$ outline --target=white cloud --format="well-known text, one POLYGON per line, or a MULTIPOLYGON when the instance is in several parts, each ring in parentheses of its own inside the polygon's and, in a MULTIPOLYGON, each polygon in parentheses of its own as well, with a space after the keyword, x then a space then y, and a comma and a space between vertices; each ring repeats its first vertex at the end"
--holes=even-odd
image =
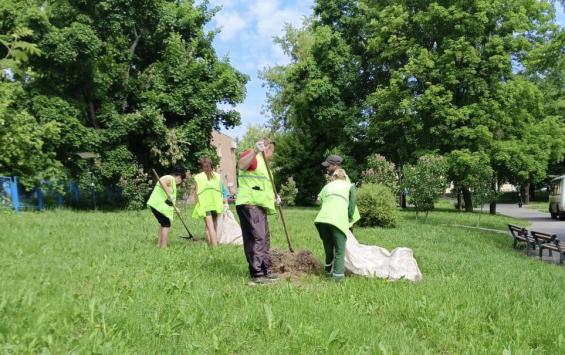
POLYGON ((221 41, 227 42, 239 36, 242 31, 248 26, 248 22, 241 17, 237 12, 231 11, 221 11, 216 15, 215 20, 216 24, 220 27, 221 31, 218 37, 221 41))

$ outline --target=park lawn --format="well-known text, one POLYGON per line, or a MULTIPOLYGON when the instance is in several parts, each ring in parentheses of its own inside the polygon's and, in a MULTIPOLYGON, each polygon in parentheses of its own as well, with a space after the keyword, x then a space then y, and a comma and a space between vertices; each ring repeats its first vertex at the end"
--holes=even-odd
POLYGON ((528 205, 524 205, 525 207, 537 210, 542 212, 549 213, 549 202, 547 201, 530 201, 528 205))
MULTIPOLYGON (((170 248, 166 253, 153 246, 156 223, 148 211, 123 212, 81 212, 66 210, 38 213, 0 214, 0 353, 150 353, 169 354, 192 353, 341 353, 345 354, 406 353, 565 353, 565 319, 562 312, 565 306, 565 268, 531 259, 512 249, 509 235, 452 227, 452 223, 475 225, 477 216, 446 210, 431 213, 426 223, 415 221, 413 211, 401 212, 401 222, 396 229, 355 228, 359 241, 389 248, 404 246, 412 248, 424 277, 420 283, 351 277, 339 284, 324 277, 309 276, 297 281, 282 281, 274 285, 248 287, 246 264, 241 246, 223 246, 212 251, 203 243, 187 242, 177 237, 183 233, 179 222, 173 224, 170 248)), ((316 209, 296 208, 285 211, 295 249, 310 249, 321 259, 322 247, 312 223, 316 209)), ((504 230, 510 218, 482 215, 481 225, 504 230)), ((285 241, 277 217, 272 217, 271 224, 274 247, 284 249, 285 241)), ((203 226, 191 219, 190 226, 202 236, 203 226)))

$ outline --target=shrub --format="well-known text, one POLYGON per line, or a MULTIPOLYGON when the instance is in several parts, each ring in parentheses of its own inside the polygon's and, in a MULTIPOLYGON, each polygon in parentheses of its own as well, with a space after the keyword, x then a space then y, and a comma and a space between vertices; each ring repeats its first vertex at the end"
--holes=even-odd
POLYGON ((396 169, 395 164, 386 160, 386 158, 378 154, 374 154, 370 156, 369 155, 367 165, 368 169, 362 172, 362 179, 363 183, 381 184, 387 187, 396 195, 399 191, 399 181, 396 169))
POLYGON ((434 208, 434 203, 444 191, 447 184, 446 176, 447 170, 443 156, 425 155, 420 157, 415 165, 408 164, 403 167, 403 186, 408 192, 408 201, 416 207, 416 219, 419 212, 425 211, 427 219, 428 212, 434 208))
POLYGON ((127 205, 127 209, 140 209, 144 208, 148 197, 152 190, 152 186, 149 181, 149 177, 147 173, 144 173, 141 168, 130 176, 124 176, 120 178, 118 185, 122 190, 122 195, 127 205))
POLYGON ((279 194, 281 198, 283 207, 284 206, 293 206, 297 203, 295 203, 296 197, 298 193, 298 190, 296 186, 296 182, 294 180, 292 176, 287 179, 287 183, 282 185, 279 194))
POLYGON ((395 197, 388 187, 380 184, 366 183, 361 186, 357 192, 357 204, 361 217, 358 225, 365 226, 393 227, 397 224, 398 216, 398 211, 396 205, 396 201, 395 197))

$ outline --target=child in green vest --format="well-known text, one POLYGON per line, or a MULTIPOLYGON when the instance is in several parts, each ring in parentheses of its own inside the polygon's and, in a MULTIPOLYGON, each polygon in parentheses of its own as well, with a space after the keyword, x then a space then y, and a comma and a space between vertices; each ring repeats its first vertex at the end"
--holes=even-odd
POLYGON ((196 204, 193 212, 192 217, 196 219, 204 219, 208 243, 211 246, 217 246, 217 216, 225 211, 228 207, 227 198, 227 194, 223 185, 220 175, 212 171, 212 160, 208 157, 204 157, 199 160, 201 166, 202 172, 194 176, 195 184, 195 190, 196 204))
POLYGON ((177 207, 175 206, 177 194, 177 185, 181 183, 186 177, 186 170, 184 167, 176 166, 172 174, 163 176, 157 182, 147 203, 147 205, 151 210, 160 225, 157 235, 157 246, 166 250, 167 246, 168 236, 175 210, 179 211, 177 207))

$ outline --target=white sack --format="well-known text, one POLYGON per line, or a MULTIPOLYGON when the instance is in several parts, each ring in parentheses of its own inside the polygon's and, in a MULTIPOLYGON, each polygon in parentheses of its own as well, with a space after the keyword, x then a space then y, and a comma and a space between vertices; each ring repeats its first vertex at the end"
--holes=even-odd
POLYGON ((397 280, 403 277, 411 281, 421 281, 422 275, 415 260, 411 249, 403 247, 395 248, 391 253, 386 249, 376 246, 364 245, 359 243, 350 231, 346 241, 345 266, 346 270, 354 274, 363 276, 385 278, 389 280, 397 280))
POLYGON ((241 245, 243 244, 242 233, 241 228, 234 216, 232 212, 229 209, 218 215, 217 220, 217 236, 219 244, 234 244, 241 245))

